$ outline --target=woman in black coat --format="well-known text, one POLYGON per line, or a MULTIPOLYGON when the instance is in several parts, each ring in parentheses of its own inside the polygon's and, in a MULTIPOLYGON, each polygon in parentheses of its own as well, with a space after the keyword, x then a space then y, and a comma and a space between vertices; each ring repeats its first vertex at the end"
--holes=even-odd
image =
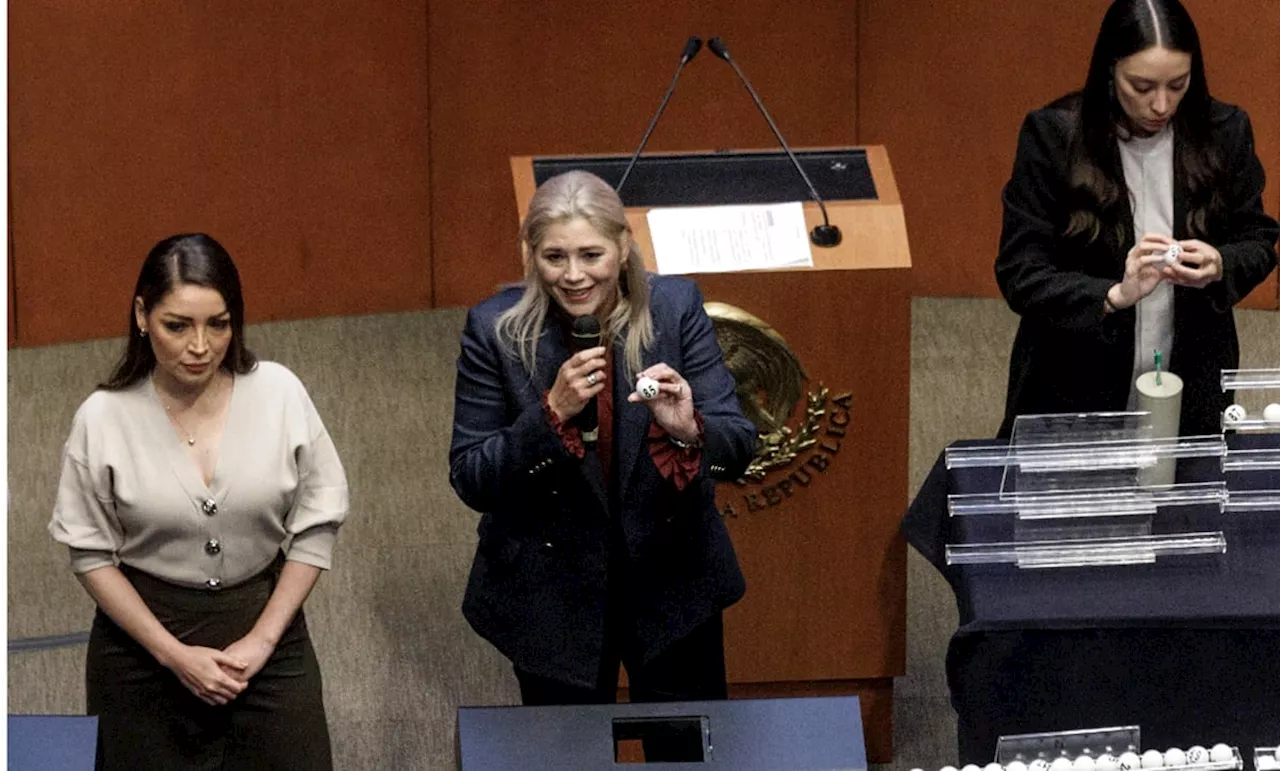
POLYGON ((1180 432, 1185 435, 1216 433, 1230 396, 1220 390, 1220 370, 1238 367, 1239 351, 1232 308, 1274 269, 1280 225, 1263 211, 1264 171, 1255 153, 1251 126, 1245 111, 1209 97, 1199 39, 1190 16, 1178 0, 1116 0, 1108 10, 1097 39, 1084 89, 1029 114, 1022 125, 1012 176, 1003 191, 1003 226, 995 273, 1004 296, 1021 320, 1011 356, 1006 410, 999 436, 1009 437, 1017 415, 1072 412, 1120 411, 1135 408, 1134 379, 1154 367, 1153 348, 1162 348, 1166 367, 1184 380, 1180 432))

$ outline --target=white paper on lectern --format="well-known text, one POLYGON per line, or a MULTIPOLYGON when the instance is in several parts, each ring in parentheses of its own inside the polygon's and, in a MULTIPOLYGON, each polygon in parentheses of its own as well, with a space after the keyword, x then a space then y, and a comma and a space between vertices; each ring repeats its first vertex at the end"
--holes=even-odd
POLYGON ((647 216, 658 272, 663 275, 722 272, 789 267, 812 267, 812 260, 802 204, 793 202, 783 204, 664 208, 650 209, 647 216))

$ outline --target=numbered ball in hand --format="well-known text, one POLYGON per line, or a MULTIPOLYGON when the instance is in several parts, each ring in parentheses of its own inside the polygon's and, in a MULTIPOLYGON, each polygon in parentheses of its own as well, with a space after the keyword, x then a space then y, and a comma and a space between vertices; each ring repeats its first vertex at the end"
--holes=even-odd
POLYGON ((646 400, 650 400, 656 397, 659 392, 659 386, 657 381, 648 377, 640 377, 636 383, 636 391, 641 398, 646 400))
POLYGON ((1180 256, 1182 252, 1182 247, 1176 243, 1171 245, 1170 245, 1164 254, 1163 259, 1166 265, 1172 266, 1176 264, 1180 261, 1180 256))

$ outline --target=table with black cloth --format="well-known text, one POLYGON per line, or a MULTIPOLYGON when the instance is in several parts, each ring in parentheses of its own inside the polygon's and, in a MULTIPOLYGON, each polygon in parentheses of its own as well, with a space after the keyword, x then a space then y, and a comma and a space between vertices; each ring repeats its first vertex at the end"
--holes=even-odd
MULTIPOLYGON (((1019 568, 1010 564, 947 566, 945 545, 1012 539, 1011 516, 948 516, 947 495, 999 492, 1003 467, 946 469, 944 454, 936 462, 901 524, 907 540, 939 570, 955 591, 960 623, 947 652, 947 674, 952 704, 958 715, 958 761, 981 764, 992 761, 1000 735, 1139 724, 1145 749, 1223 742, 1239 747, 1250 766, 1253 746, 1280 744, 1280 511, 1223 514, 1215 504, 1160 508, 1152 521, 1152 533, 1224 531, 1226 554, 1162 557, 1152 564, 1038 569, 1019 568)), ((1217 457, 1179 460, 1177 482, 1224 480, 1217 457)), ((1280 472, 1227 473, 1228 489, 1280 489, 1280 472)), ((1280 434, 1230 438, 1232 447, 1280 446, 1280 434)), ((992 445, 991 441, 965 441, 953 447, 992 445)))

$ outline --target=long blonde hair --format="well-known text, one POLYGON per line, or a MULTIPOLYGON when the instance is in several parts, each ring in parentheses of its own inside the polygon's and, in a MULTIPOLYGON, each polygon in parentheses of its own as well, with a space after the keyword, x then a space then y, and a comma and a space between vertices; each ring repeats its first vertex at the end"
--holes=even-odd
POLYGON ((632 380, 643 367, 642 355, 653 343, 653 325, 649 306, 650 292, 647 272, 625 216, 625 210, 616 192, 603 179, 584 171, 570 171, 547 180, 535 192, 520 230, 519 239, 524 261, 523 294, 517 303, 497 317, 496 328, 499 342, 517 355, 531 376, 536 370, 536 350, 552 300, 536 269, 535 255, 550 226, 582 218, 602 235, 621 247, 625 241, 617 302, 608 317, 600 320, 602 341, 610 347, 619 336, 625 337, 626 372, 632 380))

